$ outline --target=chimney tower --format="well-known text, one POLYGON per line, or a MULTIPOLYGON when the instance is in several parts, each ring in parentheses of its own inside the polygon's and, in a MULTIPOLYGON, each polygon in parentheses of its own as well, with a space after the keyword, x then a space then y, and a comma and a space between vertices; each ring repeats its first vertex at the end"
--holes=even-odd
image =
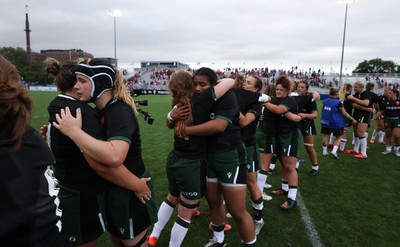
POLYGON ((25 5, 25 14, 26 18, 25 23, 25 27, 24 31, 26 32, 26 44, 27 48, 26 49, 28 61, 29 64, 31 64, 32 60, 32 54, 30 44, 30 34, 31 30, 29 28, 28 10, 28 5, 25 5))

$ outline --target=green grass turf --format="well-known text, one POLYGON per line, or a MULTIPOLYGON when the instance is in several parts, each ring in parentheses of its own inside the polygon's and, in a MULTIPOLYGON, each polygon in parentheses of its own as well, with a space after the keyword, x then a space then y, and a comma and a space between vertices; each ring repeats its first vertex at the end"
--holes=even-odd
MULTIPOLYGON (((319 158, 320 172, 318 176, 310 178, 306 174, 312 168, 302 145, 300 149, 300 156, 307 161, 299 167, 299 190, 314 225, 324 246, 397 246, 400 239, 400 225, 399 202, 400 188, 399 184, 400 176, 400 158, 390 155, 381 155, 385 145, 368 143, 368 159, 364 160, 353 159, 351 154, 339 154, 339 161, 322 155, 321 141, 322 137, 319 133, 315 139, 315 146, 319 158)), ((143 155, 146 166, 150 171, 156 187, 156 197, 159 205, 168 193, 165 169, 166 158, 172 147, 174 133, 165 126, 165 117, 171 106, 169 96, 154 95, 142 96, 134 98, 138 100, 149 99, 149 106, 140 107, 155 118, 154 125, 149 125, 143 120, 143 116, 139 114, 139 120, 141 127, 143 155)), ((284 202, 285 198, 274 196, 273 200, 265 203, 264 212, 265 225, 258 237, 258 246, 312 246, 301 217, 300 210, 296 209, 291 212, 282 212, 278 206, 284 202)), ((211 233, 208 229, 209 215, 204 198, 200 206, 201 214, 199 218, 194 218, 184 242, 182 246, 202 246, 211 237, 211 233)), ((35 113, 31 125, 37 129, 47 122, 47 105, 56 94, 48 92, 30 92, 36 104, 35 113)), ((234 227, 226 235, 228 246, 240 246, 240 238, 232 219, 227 220, 234 227)), ((158 246, 168 246, 170 231, 176 215, 176 211, 160 237, 158 246)), ((277 173, 269 176, 268 182, 276 188, 280 187, 280 173, 281 169, 278 162, 277 167, 277 173)), ((101 247, 112 246, 105 233, 99 241, 101 247)), ((320 130, 319 118, 316 122, 318 131, 320 130)), ((249 212, 251 212, 251 205, 247 199, 249 212)), ((320 110, 321 102, 317 102, 320 110)))

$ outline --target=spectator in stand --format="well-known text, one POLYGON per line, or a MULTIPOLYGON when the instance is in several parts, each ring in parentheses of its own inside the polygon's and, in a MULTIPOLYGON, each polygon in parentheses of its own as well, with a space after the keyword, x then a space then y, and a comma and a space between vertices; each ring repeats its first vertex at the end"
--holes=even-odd
POLYGON ((69 246, 68 242, 60 233, 62 226, 60 221, 61 213, 58 207, 59 203, 57 184, 50 167, 55 162, 50 149, 41 137, 29 124, 33 111, 33 102, 26 87, 22 82, 16 67, 0 55, 0 185, 0 237, 2 246, 58 247, 69 246))
POLYGON ((345 117, 353 122, 354 125, 358 122, 348 113, 347 113, 342 103, 339 98, 338 88, 331 88, 329 92, 330 97, 323 101, 322 109, 321 124, 321 132, 323 135, 322 143, 323 147, 323 151, 322 155, 328 155, 328 141, 331 134, 335 137, 333 144, 333 149, 331 154, 334 158, 338 159, 337 153, 341 139, 342 134, 343 136, 345 124, 344 117, 345 117))
POLYGON ((385 89, 387 100, 383 101, 381 105, 380 104, 380 109, 378 113, 372 118, 372 121, 378 120, 380 116, 384 115, 385 135, 386 146, 386 150, 381 153, 384 154, 388 154, 392 152, 392 139, 393 137, 394 149, 394 154, 398 157, 400 157, 400 104, 399 91, 396 89, 387 88, 385 89))

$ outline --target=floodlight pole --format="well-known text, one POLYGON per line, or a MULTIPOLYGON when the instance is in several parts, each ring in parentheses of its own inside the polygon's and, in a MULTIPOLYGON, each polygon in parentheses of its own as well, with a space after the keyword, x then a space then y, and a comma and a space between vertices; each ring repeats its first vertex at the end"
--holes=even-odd
POLYGON ((345 12, 344 28, 343 35, 342 47, 341 58, 340 68, 339 81, 339 86, 340 88, 342 84, 342 80, 343 74, 342 75, 343 68, 344 50, 345 44, 345 38, 346 34, 347 20, 348 4, 352 2, 356 3, 359 0, 341 0, 340 3, 346 3, 345 12))
POLYGON ((343 37, 342 46, 341 59, 340 68, 339 83, 339 87, 343 86, 342 85, 342 76, 343 62, 344 54, 345 40, 346 30, 347 20, 347 16, 348 4, 346 1, 345 15, 344 28, 343 37))
POLYGON ((108 14, 109 16, 113 17, 114 21, 114 57, 116 65, 115 65, 117 68, 117 53, 116 49, 117 51, 116 45, 117 47, 116 42, 117 42, 116 39, 117 39, 116 36, 116 17, 120 17, 121 16, 121 12, 118 10, 111 10, 113 11, 109 11, 108 14))

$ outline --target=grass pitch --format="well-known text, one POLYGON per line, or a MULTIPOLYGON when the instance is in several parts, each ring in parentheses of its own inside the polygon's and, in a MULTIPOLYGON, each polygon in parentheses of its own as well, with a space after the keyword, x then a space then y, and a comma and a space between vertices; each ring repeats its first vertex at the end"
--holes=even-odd
MULTIPOLYGON (((302 144, 300 150, 300 157, 307 161, 300 166, 299 173, 299 191, 315 231, 313 236, 309 234, 309 223, 304 223, 304 210, 296 209, 290 212, 283 212, 278 206, 285 201, 284 197, 274 196, 273 200, 264 203, 264 217, 265 225, 258 237, 257 246, 312 246, 318 236, 322 246, 397 246, 400 239, 400 216, 399 212, 400 180, 400 158, 393 155, 381 155, 385 145, 368 143, 368 159, 362 160, 355 159, 349 154, 339 154, 339 160, 321 155, 322 151, 321 142, 322 137, 319 133, 315 139, 315 147, 319 158, 320 174, 312 178, 305 175, 312 168, 302 144)), ((150 171, 156 187, 156 197, 159 205, 168 193, 165 165, 167 154, 171 151, 173 142, 173 132, 165 126, 166 115, 171 106, 170 97, 161 95, 143 95, 134 99, 141 100, 148 99, 150 105, 140 107, 156 119, 152 126, 143 120, 143 115, 138 116, 141 129, 143 155, 146 166, 150 171)), ((193 219, 190 228, 182 246, 203 246, 211 237, 211 233, 208 229, 209 217, 206 201, 203 199, 200 206, 201 216, 193 219)), ((31 125, 37 129, 48 121, 47 105, 57 94, 53 92, 30 92, 36 105, 31 125)), ((232 224, 232 230, 226 233, 228 246, 240 246, 240 238, 232 219, 227 219, 228 223, 232 224)), ((160 237, 158 246, 168 246, 170 231, 176 215, 176 211, 160 237)), ((268 181, 275 188, 280 188, 280 166, 278 162, 277 167, 277 173, 269 176, 268 181)), ((98 246, 113 246, 105 233, 100 240, 98 246)), ((319 117, 316 121, 318 131, 320 130, 319 117)), ((251 205, 248 198, 248 208, 251 213, 251 205)), ((351 147, 350 142, 346 148, 351 147)), ((373 125, 370 130, 371 134, 373 125)))

